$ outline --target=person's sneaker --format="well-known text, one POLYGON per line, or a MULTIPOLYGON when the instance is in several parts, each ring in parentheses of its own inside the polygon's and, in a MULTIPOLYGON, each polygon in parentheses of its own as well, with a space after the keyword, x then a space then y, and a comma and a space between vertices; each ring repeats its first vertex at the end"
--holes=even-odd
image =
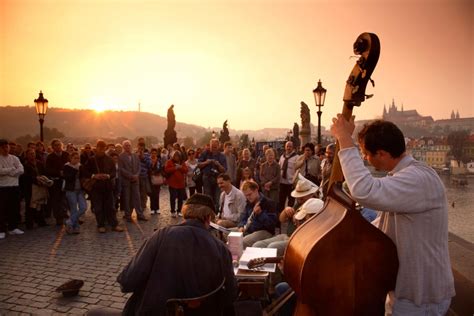
POLYGON ((176 218, 176 213, 174 212, 171 213, 172 218, 176 218))
POLYGON ((112 231, 119 232, 123 232, 124 230, 124 228, 119 226, 116 226, 112 228, 112 231))
POLYGON ((181 212, 179 212, 178 215, 180 217, 182 217, 183 216, 181 212))
POLYGON ((151 213, 151 215, 156 215, 157 213, 157 211, 156 210, 152 210, 151 213))
POLYGON ((21 235, 25 233, 21 230, 17 228, 8 232, 11 235, 21 235))
POLYGON ((99 227, 98 230, 99 233, 105 233, 106 232, 106 228, 104 227, 99 227))
POLYGON ((7 235, 3 232, 0 232, 0 239, 4 239, 6 236, 7 235))
POLYGON ((162 214, 161 213, 159 209, 154 212, 158 215, 162 214))

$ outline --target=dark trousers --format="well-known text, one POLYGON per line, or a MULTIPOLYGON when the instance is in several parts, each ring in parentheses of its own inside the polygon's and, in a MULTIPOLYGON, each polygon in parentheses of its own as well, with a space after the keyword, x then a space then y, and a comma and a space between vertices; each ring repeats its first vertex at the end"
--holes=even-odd
POLYGON ((36 223, 41 226, 44 226, 45 222, 44 216, 43 215, 43 211, 44 205, 43 205, 38 209, 37 209, 30 207, 31 199, 31 194, 26 194, 25 192, 25 224, 28 229, 32 228, 34 223, 36 223))
POLYGON ((203 193, 206 195, 210 196, 213 200, 216 209, 219 209, 220 190, 217 184, 217 178, 211 175, 205 174, 203 176, 203 193))
POLYGON ((180 213, 182 208, 183 202, 186 198, 186 193, 185 188, 179 189, 169 187, 170 197, 170 202, 171 212, 173 213, 177 212, 180 213), (176 199, 177 201, 177 210, 176 207, 176 199))
POLYGON ((196 192, 199 193, 203 193, 203 186, 202 182, 197 182, 196 185, 196 192))
POLYGON ((293 188, 292 184, 284 184, 280 183, 279 200, 278 209, 278 213, 279 213, 285 208, 286 204, 286 200, 288 199, 288 206, 293 206, 295 201, 295 199, 291 196, 291 192, 293 188))
POLYGON ((6 232, 7 227, 9 231, 13 230, 17 228, 20 221, 20 190, 18 185, 14 187, 0 187, 0 232, 6 232))
POLYGON ((150 204, 150 208, 152 211, 159 210, 160 208, 159 202, 159 198, 161 187, 161 185, 151 185, 150 204))
POLYGON ((131 217, 134 207, 138 218, 143 216, 143 210, 141 207, 140 195, 139 184, 138 182, 125 182, 125 180, 122 184, 122 194, 120 203, 123 210, 124 210, 127 217, 131 217))
POLYGON ((64 206, 65 195, 62 189, 62 180, 55 180, 53 185, 49 189, 49 197, 52 213, 56 220, 57 224, 62 224, 64 219, 65 215, 67 215, 66 210, 64 206))
MULTIPOLYGON (((189 195, 190 197, 196 193, 196 188, 195 186, 193 187, 188 187, 189 191, 189 195)), ((201 193, 200 191, 199 193, 201 193)))
POLYGON ((91 194, 91 198, 94 208, 94 212, 96 217, 97 227, 105 227, 106 221, 112 228, 118 225, 116 214, 114 207, 114 200, 112 190, 92 190, 91 194))

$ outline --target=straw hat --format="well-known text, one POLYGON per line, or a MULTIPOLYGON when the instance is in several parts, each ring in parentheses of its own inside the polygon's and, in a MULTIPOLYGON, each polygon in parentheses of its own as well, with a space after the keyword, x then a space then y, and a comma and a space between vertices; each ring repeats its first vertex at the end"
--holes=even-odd
POLYGON ((321 199, 312 198, 308 200, 301 206, 301 207, 299 211, 293 216, 297 220, 302 220, 307 216, 305 215, 311 214, 309 215, 318 214, 323 209, 324 203, 321 199))
POLYGON ((300 178, 297 183, 295 189, 291 192, 291 196, 295 198, 303 197, 308 195, 313 194, 318 190, 318 186, 317 186, 308 180, 303 178, 303 179, 300 178))

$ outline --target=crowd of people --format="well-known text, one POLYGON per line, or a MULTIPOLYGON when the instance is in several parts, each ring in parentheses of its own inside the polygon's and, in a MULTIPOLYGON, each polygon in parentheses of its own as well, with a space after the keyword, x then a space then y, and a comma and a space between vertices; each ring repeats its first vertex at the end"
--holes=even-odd
MULTIPOLYGON (((108 144, 99 139, 94 146, 88 143, 80 147, 68 142, 66 146, 58 139, 53 139, 47 147, 41 141, 28 143, 24 151, 21 144, 1 140, 2 173, 0 177, 0 190, 3 194, 0 221, 0 240, 8 234, 24 234, 19 226, 23 220, 27 230, 48 225, 48 219, 53 218, 57 226, 65 225, 68 234, 80 234, 81 216, 87 211, 89 199, 91 211, 95 214, 98 232, 105 233, 107 226, 118 232, 123 230, 117 219, 117 211, 123 210, 123 220, 131 222, 134 211, 138 221, 148 221, 148 206, 151 215, 160 215, 160 193, 163 188, 169 189, 171 217, 182 217, 182 207, 187 198, 196 193, 204 193, 212 198, 216 208, 221 214, 220 223, 227 227, 236 226, 242 220, 244 208, 241 188, 246 181, 253 181, 258 187, 258 192, 275 204, 273 208, 276 214, 288 196, 290 206, 293 200, 288 192, 296 178, 298 172, 318 185, 323 179, 320 159, 311 143, 304 145, 302 155, 298 155, 291 142, 286 142, 284 154, 278 158, 275 149, 264 146, 262 153, 257 155, 254 147, 237 150, 229 141, 222 145, 216 138, 203 148, 186 148, 177 144, 163 148, 159 147, 147 148, 141 137, 135 147, 129 139, 119 144, 108 144), (222 181, 234 187, 231 195, 217 179, 222 175, 227 175, 222 181), (237 209, 233 203, 236 190, 240 193, 240 203, 237 209), (230 216, 229 207, 235 212, 230 216)), ((325 165, 331 164, 331 154, 323 160, 325 165)), ((268 229, 271 234, 274 227, 268 229)))
MULTIPOLYGON (((125 309, 130 313, 164 313, 165 293, 187 297, 198 296, 203 289, 210 290, 225 280, 227 303, 236 297, 231 254, 220 241, 207 235, 211 221, 231 230, 243 232, 244 247, 254 246, 275 248, 281 257, 297 226, 322 210, 327 193, 336 145, 330 143, 323 151, 310 143, 296 149, 291 141, 286 142, 283 153, 278 157, 277 151, 266 145, 258 155, 254 148, 234 148, 231 142, 221 144, 216 138, 203 148, 186 148, 177 144, 164 148, 147 148, 143 139, 139 139, 135 149, 129 139, 117 145, 98 140, 94 147, 86 143, 81 150, 69 143, 64 150, 60 140, 54 139, 48 153, 41 142, 29 144, 24 152, 15 144, 0 139, 0 239, 6 238, 6 232, 19 235, 25 233, 18 227, 21 221, 20 200, 25 200, 25 225, 27 229, 48 224, 47 219, 54 216, 55 225, 65 225, 68 234, 80 234, 81 217, 86 210, 88 198, 100 233, 105 233, 107 225, 114 231, 121 232, 123 228, 117 219, 118 210, 123 210, 123 219, 130 222, 134 211, 138 221, 148 221, 148 211, 153 217, 167 211, 173 217, 184 217, 179 225, 160 230, 145 243, 118 278, 124 292, 134 292, 125 309), (160 193, 169 189, 170 210, 160 209, 160 193), (176 281, 176 273, 193 281, 191 286, 176 281), (190 267, 197 264, 205 266, 196 275, 190 267), (156 301, 153 292, 163 290, 156 301), (158 260, 160 253, 169 258, 158 260), (287 225, 286 231, 281 231, 282 223, 287 225), (196 258, 201 258, 205 264, 198 263, 196 258)), ((392 296, 394 315, 403 315, 415 311, 436 309, 440 311, 429 315, 444 315, 455 290, 447 250, 447 203, 442 184, 430 168, 416 161, 405 152, 404 137, 400 130, 390 122, 378 121, 367 125, 359 135, 359 150, 351 140, 355 124, 339 115, 333 122, 332 132, 341 145, 339 155, 347 187, 355 200, 361 204, 362 215, 370 221, 375 217, 370 208, 380 210, 375 223, 397 246, 400 264, 396 287, 392 296), (374 178, 363 163, 364 159, 377 169, 388 172, 388 177, 374 178)))

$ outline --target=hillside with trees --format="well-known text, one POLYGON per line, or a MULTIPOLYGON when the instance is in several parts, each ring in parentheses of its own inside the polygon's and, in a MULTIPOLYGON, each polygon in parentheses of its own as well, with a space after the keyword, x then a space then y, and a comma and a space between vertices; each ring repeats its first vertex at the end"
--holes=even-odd
MULTIPOLYGON (((86 138, 90 137, 101 138, 118 138, 122 137, 131 138, 147 135, 156 137, 162 141, 167 124, 166 118, 154 114, 141 112, 107 111, 98 113, 92 110, 77 110, 54 108, 50 108, 45 118, 44 128, 52 130, 55 129, 69 138, 86 138)), ((14 139, 27 135, 35 136, 39 134, 39 127, 38 118, 34 107, 15 107, 8 106, 4 107, 0 107, 0 135, 5 138, 14 139)), ((193 137, 205 133, 206 129, 200 126, 176 122, 176 131, 180 138, 189 137, 193 137)))

